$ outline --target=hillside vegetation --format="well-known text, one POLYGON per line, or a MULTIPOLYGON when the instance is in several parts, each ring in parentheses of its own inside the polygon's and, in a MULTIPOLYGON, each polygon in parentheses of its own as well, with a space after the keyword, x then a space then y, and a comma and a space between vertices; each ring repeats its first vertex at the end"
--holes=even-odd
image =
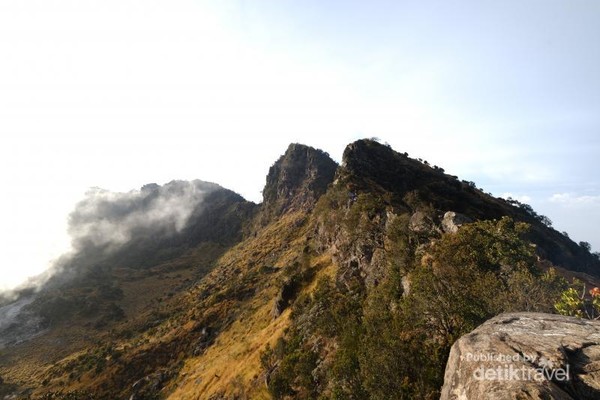
POLYGON ((83 252, 69 262, 76 274, 58 275, 35 297, 26 309, 43 320, 43 331, 28 340, 9 344, 0 355, 0 392, 25 399, 439 399, 445 365, 451 346, 458 338, 491 317, 507 311, 552 311, 573 278, 598 287, 600 260, 587 249, 552 228, 549 220, 523 204, 495 198, 466 182, 370 139, 349 144, 339 167, 325 152, 294 143, 269 171, 262 204, 256 205, 223 188, 214 187, 183 229, 173 232, 147 230, 113 252, 83 252))

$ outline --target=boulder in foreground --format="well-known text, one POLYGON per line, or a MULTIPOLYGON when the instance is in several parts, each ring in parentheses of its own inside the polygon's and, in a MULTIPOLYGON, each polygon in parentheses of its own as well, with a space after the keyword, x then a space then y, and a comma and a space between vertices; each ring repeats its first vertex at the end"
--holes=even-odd
POLYGON ((496 399, 600 399, 600 322, 592 321, 557 315, 533 313, 509 313, 494 317, 457 341, 452 347, 445 373, 445 377, 441 400, 496 399))

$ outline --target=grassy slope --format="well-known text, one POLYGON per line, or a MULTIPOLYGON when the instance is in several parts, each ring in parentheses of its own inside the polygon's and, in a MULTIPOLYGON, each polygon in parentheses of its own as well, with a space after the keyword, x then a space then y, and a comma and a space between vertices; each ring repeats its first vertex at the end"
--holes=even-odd
MULTIPOLYGON (((0 374, 7 380, 25 387, 41 386, 41 382, 48 377, 48 370, 51 364, 68 361, 74 355, 78 355, 92 344, 114 339, 115 332, 139 331, 155 313, 156 306, 195 281, 210 262, 210 258, 222 251, 218 246, 204 243, 198 248, 191 250, 178 259, 167 262, 148 270, 132 270, 124 268, 114 268, 113 277, 123 291, 123 297, 118 302, 125 312, 126 319, 112 324, 107 328, 97 329, 94 325, 95 320, 86 315, 79 315, 62 322, 48 330, 45 334, 15 347, 4 349, 0 354, 0 374)), ((64 377, 50 380, 50 384, 42 391, 63 388, 62 382, 64 377)))
MULTIPOLYGON (((217 394, 228 396, 246 396, 253 399, 266 399, 270 397, 264 384, 264 377, 260 375, 260 355, 267 343, 273 345, 288 325, 289 310, 284 311, 282 315, 274 319, 270 313, 279 288, 285 266, 293 265, 302 254, 313 224, 301 224, 304 216, 300 213, 287 215, 263 230, 254 238, 246 241, 229 252, 219 261, 224 269, 237 265, 242 275, 254 269, 272 265, 277 267, 277 272, 262 275, 255 294, 242 305, 236 320, 220 334, 213 345, 201 356, 188 359, 178 378, 173 384, 174 389, 169 399, 205 399, 217 394), (259 260, 268 260, 267 264, 259 260)), ((309 267, 316 267, 317 271, 312 282, 320 275, 331 272, 334 267, 327 256, 308 258, 309 267)), ((210 275, 221 274, 222 270, 218 268, 210 275)), ((308 282, 304 290, 311 290, 312 284, 308 282)))
MULTIPOLYGON (((315 235, 315 219, 305 212, 290 212, 247 235, 243 241, 222 254, 223 248, 204 244, 149 271, 116 269, 112 272, 124 293, 120 303, 128 319, 109 325, 107 330, 99 330, 90 325, 93 321, 82 316, 61 325, 44 336, 0 354, 0 374, 9 381, 34 388, 34 397, 41 397, 49 392, 67 393, 77 390, 98 394, 98 398, 130 398, 133 384, 160 372, 168 377, 159 386, 160 396, 172 399, 269 398, 260 366, 260 354, 267 344, 273 345, 289 325, 289 310, 285 310, 279 317, 273 318, 271 310, 284 280, 300 269, 312 269, 311 279, 303 283, 302 292, 312 291, 318 278, 324 275, 334 276, 337 268, 328 254, 318 255, 311 247, 311 237, 315 235), (206 276, 209 266, 215 268, 206 276), (108 345, 110 352, 103 352, 108 345)), ((339 192, 340 203, 348 203, 348 192, 381 192, 386 204, 402 204, 403 190, 419 190, 425 203, 432 202, 442 211, 451 209, 468 213, 475 217, 518 213, 502 201, 495 199, 456 181, 454 185, 439 184, 456 179, 421 164, 391 155, 389 181, 381 179, 381 166, 377 164, 371 176, 363 171, 366 181, 352 181, 339 192), (403 188, 407 183, 393 169, 394 164, 406 168, 415 186, 403 188), (448 189, 448 199, 454 199, 453 204, 445 204, 448 189), (424 188, 419 187, 428 180, 433 180, 424 188)), ((368 170, 369 165, 359 164, 355 169, 368 170)), ((331 216, 332 210, 326 209, 321 211, 331 216)), ((367 158, 379 160, 384 156, 367 158)))
POLYGON ((269 398, 260 369, 260 355, 267 343, 274 344, 288 325, 289 309, 275 319, 271 314, 272 307, 285 277, 299 268, 313 268, 312 280, 304 283, 303 291, 310 290, 319 275, 332 273, 333 265, 328 256, 316 256, 308 247, 309 237, 314 230, 313 222, 302 212, 286 214, 222 255, 211 272, 202 279, 196 280, 211 248, 201 247, 145 273, 119 269, 114 271, 124 295, 120 302, 128 319, 110 325, 107 331, 94 329, 84 317, 63 324, 39 338, 3 353, 0 361, 5 367, 0 372, 7 380, 33 389, 33 397, 41 397, 49 393, 87 392, 96 394, 99 398, 130 397, 133 382, 156 371, 169 371, 169 380, 161 390, 161 396, 177 399, 206 399, 213 395, 245 395, 252 399, 269 398), (215 333, 205 351, 193 352, 205 326, 215 333), (102 353, 107 346, 113 349, 108 353, 102 353), (121 357, 112 356, 117 351, 121 357), (99 363, 103 367, 96 371, 99 363))

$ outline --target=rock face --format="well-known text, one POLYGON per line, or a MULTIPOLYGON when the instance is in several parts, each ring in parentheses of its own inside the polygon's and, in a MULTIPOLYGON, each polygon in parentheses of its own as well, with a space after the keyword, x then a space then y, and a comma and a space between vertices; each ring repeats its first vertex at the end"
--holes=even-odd
POLYGON ((456 342, 452 348, 446 370, 441 400, 496 399, 600 399, 600 322, 555 315, 532 313, 513 313, 501 315, 491 319, 456 342))
POLYGON ((536 244, 541 257, 547 259, 553 263, 575 271, 596 275, 600 269, 600 261, 576 243, 556 230, 549 228, 523 209, 513 206, 504 200, 493 197, 473 187, 467 182, 458 180, 457 177, 446 174, 443 169, 430 166, 424 161, 420 162, 375 141, 365 139, 349 144, 343 154, 342 165, 343 175, 348 178, 345 182, 353 194, 361 191, 387 193, 392 203, 396 199, 403 199, 412 192, 418 194, 422 203, 431 204, 434 209, 454 212, 468 216, 474 220, 489 219, 498 219, 504 216, 509 216, 516 220, 532 224, 532 229, 527 239, 536 244))
POLYGON ((472 219, 467 216, 451 211, 445 213, 441 223, 444 232, 449 233, 454 233, 458 232, 459 227, 465 224, 473 222, 472 219))
POLYGON ((271 316, 274 318, 278 318, 289 305, 296 293, 298 285, 291 279, 286 279, 286 280, 281 287, 276 298, 271 311, 271 316))
POLYGON ((409 227, 413 232, 422 233, 430 233, 436 231, 437 227, 434 221, 422 211, 416 211, 411 217, 409 223, 409 227))
POLYGON ((293 208, 298 209, 310 208, 327 189, 329 184, 333 181, 336 170, 338 166, 326 153, 308 146, 297 144, 291 144, 283 156, 281 156, 269 170, 265 187, 263 191, 263 209, 273 215, 278 215, 293 208))

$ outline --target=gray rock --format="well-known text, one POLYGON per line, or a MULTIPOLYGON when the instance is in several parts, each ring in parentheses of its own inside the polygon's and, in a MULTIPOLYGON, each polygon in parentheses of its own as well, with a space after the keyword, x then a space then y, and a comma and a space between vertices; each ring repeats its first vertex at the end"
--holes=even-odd
POLYGON ((564 316, 534 313, 513 313, 501 315, 491 319, 457 341, 452 347, 445 373, 444 385, 442 389, 441 400, 532 399, 600 399, 600 322, 585 320, 564 316))
POLYGON ((437 229, 435 222, 425 213, 421 211, 416 211, 411 217, 409 223, 409 229, 414 232, 419 233, 424 233, 428 234, 436 231, 437 229))
POLYGON ((290 304, 294 298, 297 292, 299 284, 298 283, 296 278, 296 280, 289 276, 283 283, 275 299, 273 306, 271 310, 271 315, 274 319, 279 317, 283 312, 290 304))
POLYGON ((320 150, 300 144, 291 144, 285 153, 271 167, 267 176, 266 184, 263 190, 263 211, 276 217, 289 209, 304 210, 312 208, 321 195, 325 193, 329 184, 333 181, 338 164, 330 158, 328 154, 320 150))
POLYGON ((465 215, 451 211, 445 213, 441 223, 443 231, 446 233, 455 233, 458 231, 459 227, 465 224, 473 222, 472 219, 465 215))

